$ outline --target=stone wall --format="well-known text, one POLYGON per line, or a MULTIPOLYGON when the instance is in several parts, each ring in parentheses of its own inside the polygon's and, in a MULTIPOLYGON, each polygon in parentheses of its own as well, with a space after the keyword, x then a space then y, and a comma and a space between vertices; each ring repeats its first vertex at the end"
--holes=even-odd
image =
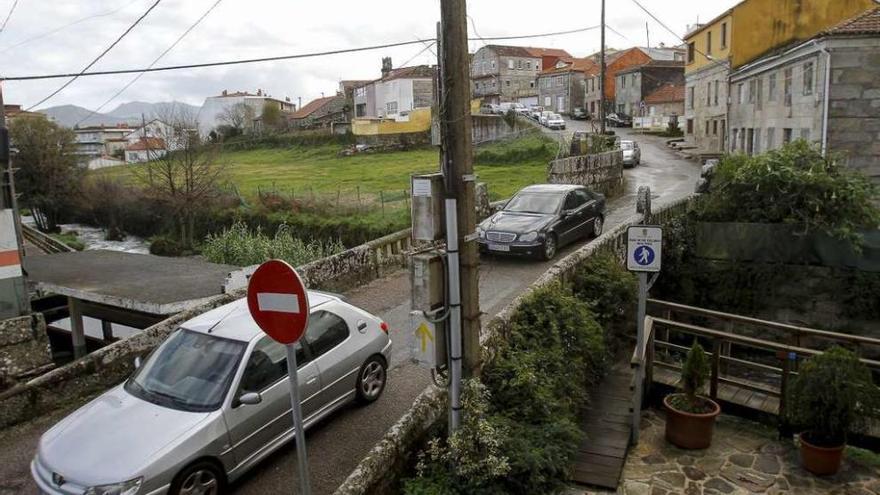
POLYGON ((51 356, 45 322, 41 314, 0 320, 0 390, 4 389, 13 384, 27 373, 52 363, 51 356))
POLYGON ((586 186, 592 190, 610 197, 620 192, 623 186, 623 174, 622 151, 617 150, 602 153, 568 157, 550 162, 548 169, 548 182, 555 184, 576 184, 586 186))
MULTIPOLYGON (((390 488, 396 487, 404 473, 406 462, 416 454, 415 450, 424 442, 430 430, 444 419, 447 405, 445 392, 432 384, 418 396, 413 406, 383 437, 336 491, 333 495, 379 495, 388 493, 390 488)), ((635 213, 615 228, 608 231, 595 240, 557 262, 525 291, 489 321, 483 324, 480 337, 483 363, 493 359, 492 339, 504 339, 512 316, 525 298, 532 292, 547 285, 559 282, 565 284, 571 282, 578 267, 593 255, 600 252, 612 252, 623 262, 626 250, 626 232, 628 227, 642 222, 642 216, 635 213)), ((694 197, 692 196, 657 208, 656 213, 648 219, 649 223, 662 225, 686 212, 691 205, 694 197)))
MULTIPOLYGON (((133 372, 133 361, 136 356, 144 356, 159 344, 183 322, 204 312, 242 297, 246 294, 246 277, 242 276, 234 280, 245 280, 244 284, 227 283, 227 294, 211 298, 201 305, 162 321, 126 339, 115 342, 80 359, 24 383, 18 384, 0 393, 0 429, 28 420, 57 409, 82 405, 93 396, 121 382, 133 372)), ((353 248, 333 256, 312 262, 297 268, 307 286, 314 289, 338 291, 357 286, 364 282, 383 275, 387 268, 406 266, 406 251, 410 249, 411 231, 407 229, 353 248)))

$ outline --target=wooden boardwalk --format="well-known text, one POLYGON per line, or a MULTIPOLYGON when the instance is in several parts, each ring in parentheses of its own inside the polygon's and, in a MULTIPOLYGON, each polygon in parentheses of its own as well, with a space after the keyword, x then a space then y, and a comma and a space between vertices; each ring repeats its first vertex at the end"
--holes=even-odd
POLYGON ((614 366, 600 384, 594 387, 590 395, 590 405, 585 415, 582 427, 586 434, 586 438, 581 445, 575 461, 572 480, 580 484, 612 489, 616 489, 625 463, 631 435, 631 397, 630 388, 633 374, 628 362, 621 362, 614 366))

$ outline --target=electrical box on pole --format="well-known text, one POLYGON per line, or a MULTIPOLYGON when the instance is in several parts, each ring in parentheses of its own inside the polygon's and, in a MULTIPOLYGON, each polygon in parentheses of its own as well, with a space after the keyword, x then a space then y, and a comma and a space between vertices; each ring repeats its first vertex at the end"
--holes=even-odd
POLYGON ((413 361, 426 368, 433 369, 441 369, 447 366, 446 324, 445 313, 445 275, 442 254, 435 252, 413 255, 411 263, 412 306, 410 332, 408 343, 413 361))
POLYGON ((445 231, 444 225, 444 187, 442 173, 415 175, 411 176, 412 233, 413 239, 419 241, 433 241, 443 239, 445 231))

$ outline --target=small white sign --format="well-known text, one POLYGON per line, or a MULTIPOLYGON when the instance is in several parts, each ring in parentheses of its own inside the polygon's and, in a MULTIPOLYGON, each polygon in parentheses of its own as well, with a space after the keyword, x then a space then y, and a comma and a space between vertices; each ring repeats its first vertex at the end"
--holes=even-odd
POLYGON ((637 226, 630 226, 627 232, 627 269, 631 271, 652 272, 659 272, 661 268, 662 248, 662 229, 659 227, 637 226))
POLYGON ((432 193, 431 188, 431 181, 427 179, 413 179, 412 184, 412 197, 431 197, 432 193))
POLYGON ((296 314, 300 313, 299 301, 296 294, 282 293, 257 293, 258 306, 260 311, 270 311, 296 314))

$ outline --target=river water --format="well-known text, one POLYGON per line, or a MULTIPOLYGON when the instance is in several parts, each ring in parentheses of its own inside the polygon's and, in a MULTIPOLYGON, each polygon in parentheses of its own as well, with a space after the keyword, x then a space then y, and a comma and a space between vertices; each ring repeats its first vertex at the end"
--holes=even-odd
POLYGON ((135 236, 129 235, 122 241, 110 241, 105 239, 106 233, 105 229, 79 224, 66 224, 60 225, 62 233, 71 232, 76 232, 78 239, 85 244, 87 250, 110 250, 141 254, 149 254, 149 245, 147 241, 141 238, 135 236))

